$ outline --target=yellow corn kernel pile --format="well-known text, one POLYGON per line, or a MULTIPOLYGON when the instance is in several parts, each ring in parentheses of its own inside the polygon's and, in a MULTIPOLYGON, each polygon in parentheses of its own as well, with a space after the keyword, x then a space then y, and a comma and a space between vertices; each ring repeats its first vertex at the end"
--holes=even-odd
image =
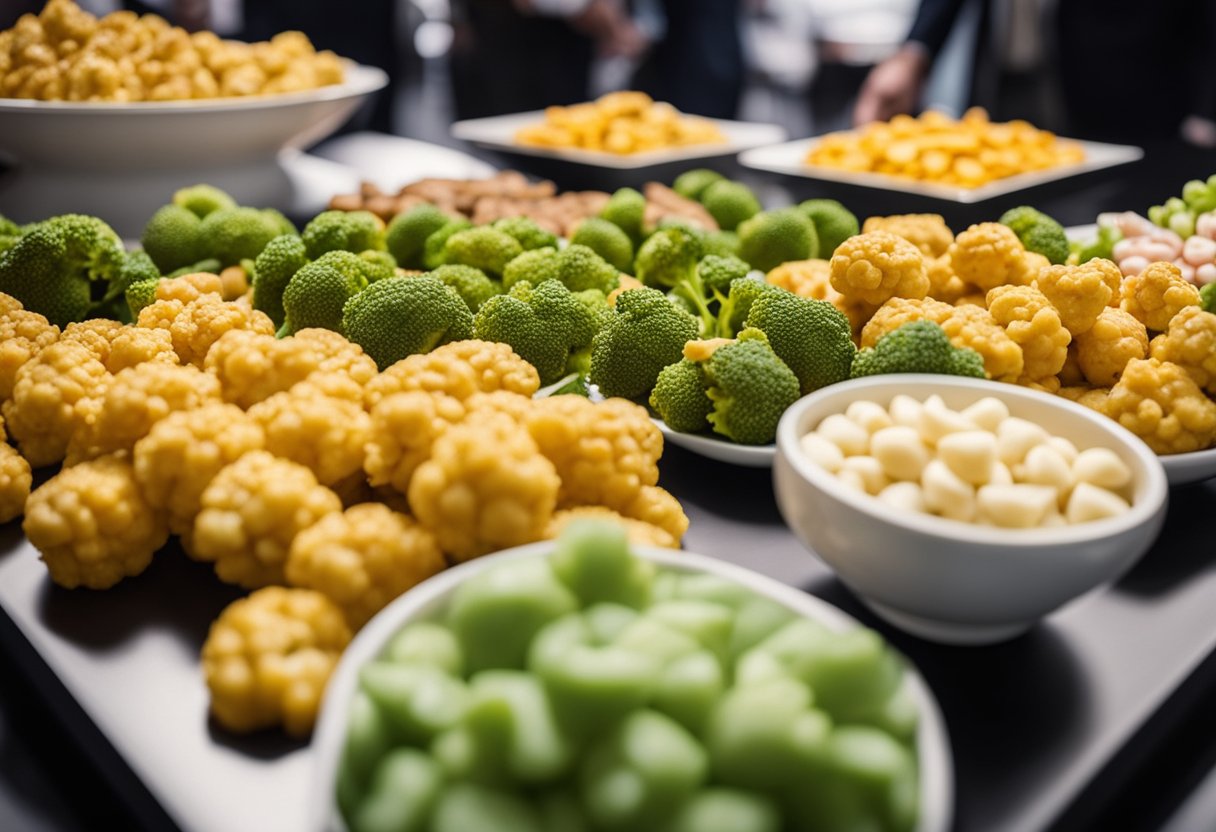
POLYGON ((689 145, 724 142, 725 138, 712 120, 684 115, 670 104, 654 101, 644 93, 633 91, 608 93, 597 100, 564 107, 554 106, 546 109, 544 122, 520 128, 515 138, 521 144, 554 148, 574 148, 621 154, 628 154, 689 145))

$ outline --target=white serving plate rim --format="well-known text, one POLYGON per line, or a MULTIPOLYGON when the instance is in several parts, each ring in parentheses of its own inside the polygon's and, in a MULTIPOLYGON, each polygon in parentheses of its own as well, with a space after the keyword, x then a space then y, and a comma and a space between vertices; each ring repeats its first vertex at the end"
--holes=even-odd
POLYGON ((671 428, 660 418, 652 416, 652 420, 668 440, 674 445, 707 458, 740 466, 758 468, 771 467, 776 453, 776 445, 772 443, 764 445, 744 445, 709 435, 697 433, 682 433, 671 428))

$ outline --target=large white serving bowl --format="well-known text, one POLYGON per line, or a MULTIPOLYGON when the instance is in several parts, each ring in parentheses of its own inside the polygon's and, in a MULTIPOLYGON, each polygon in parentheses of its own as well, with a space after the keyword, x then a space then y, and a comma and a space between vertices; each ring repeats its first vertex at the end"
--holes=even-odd
POLYGON ((226 189, 241 203, 290 210, 290 180, 278 164, 279 153, 313 144, 339 128, 366 98, 387 84, 387 75, 379 69, 349 63, 343 83, 300 92, 227 99, 129 103, 40 101, 0 98, 0 155, 17 165, 10 181, 0 182, 0 212, 21 223, 64 212, 92 213, 108 220, 123 236, 137 236, 143 222, 179 187, 206 181, 226 189))
POLYGON ((904 630, 935 642, 980 644, 1010 639, 1074 598, 1117 579, 1153 544, 1163 523, 1169 490, 1160 460, 1143 442, 1113 421, 1089 409, 1060 398, 1012 385, 962 377, 908 374, 864 378, 826 388, 801 399, 785 412, 778 428, 774 484, 779 509, 788 525, 875 613, 904 630), (828 415, 843 412, 852 401, 867 399, 886 406, 897 393, 921 400, 938 393, 950 408, 960 409, 988 395, 1004 401, 1011 414, 1034 422, 1083 448, 1101 446, 1111 448, 1133 471, 1132 508, 1121 516, 1072 526, 1016 530, 968 524, 933 516, 899 512, 873 497, 846 487, 801 452, 799 439, 828 415))
MULTIPOLYGON (((319 720, 311 745, 315 773, 309 793, 308 832, 343 832, 346 828, 336 807, 335 784, 347 730, 351 699, 357 690, 359 669, 380 655, 391 638, 407 624, 432 617, 443 609, 459 585, 486 569, 511 560, 546 557, 555 549, 551 540, 514 548, 465 563, 432 577, 403 595, 375 616, 348 646, 327 687, 319 720)), ((904 682, 918 705, 919 719, 917 743, 920 783, 920 816, 915 832, 948 832, 953 814, 953 770, 949 739, 939 707, 927 684, 911 664, 905 663, 904 682)), ((844 632, 861 626, 855 619, 816 597, 739 566, 694 553, 637 545, 630 547, 639 556, 669 570, 713 575, 735 582, 835 631, 844 632)))

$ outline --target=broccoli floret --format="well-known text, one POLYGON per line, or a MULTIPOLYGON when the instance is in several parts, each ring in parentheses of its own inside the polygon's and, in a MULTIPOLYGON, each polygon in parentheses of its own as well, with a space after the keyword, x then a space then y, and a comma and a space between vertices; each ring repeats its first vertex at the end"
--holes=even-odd
POLYGON ((1100 225, 1095 238, 1083 243, 1078 243, 1075 247, 1070 244, 1070 254, 1069 263, 1080 264, 1096 258, 1112 259, 1114 246, 1123 238, 1122 232, 1115 226, 1100 225))
POLYGON ((506 265, 524 251, 516 239, 505 233, 488 226, 483 226, 460 231, 447 238, 444 247, 444 262, 472 266, 492 275, 500 277, 506 265))
POLYGON ((253 272, 253 307, 267 314, 277 327, 284 323, 283 292, 297 271, 309 262, 301 238, 295 235, 282 235, 270 241, 256 257, 253 272))
POLYGON ((936 322, 917 320, 906 324, 878 339, 874 347, 861 350, 854 359, 851 371, 852 378, 891 373, 930 373, 985 378, 982 356, 972 349, 954 347, 943 329, 936 322))
POLYGON ((155 280, 160 278, 161 272, 146 252, 141 249, 137 249, 126 254, 119 273, 119 281, 124 288, 141 281, 150 279, 155 280))
POLYGON ((223 267, 219 260, 214 258, 207 258, 179 268, 163 276, 167 278, 175 278, 190 274, 203 272, 208 273, 218 274, 222 271, 223 267))
POLYGON ((785 262, 809 259, 818 256, 819 243, 815 227, 811 220, 798 209, 782 209, 758 214, 740 224, 738 230, 740 245, 740 257, 757 269, 766 272, 785 262))
POLYGON ((449 263, 434 270, 429 274, 456 291, 464 301, 471 312, 476 313, 481 306, 492 297, 502 294, 501 284, 491 279, 482 271, 470 266, 449 263))
POLYGON ((341 318, 345 334, 351 341, 360 345, 382 370, 412 354, 425 353, 448 342, 472 338, 473 317, 459 295, 437 278, 426 275, 413 277, 397 277, 376 282, 347 302, 341 318))
POLYGON ((404 213, 397 215, 389 224, 385 233, 385 245, 402 268, 411 269, 419 269, 423 267, 423 254, 426 241, 429 236, 445 226, 451 218, 435 206, 427 202, 416 206, 404 213))
POLYGON ((524 252, 509 262, 503 271, 502 282, 504 290, 508 291, 518 282, 525 280, 535 285, 549 279, 559 279, 559 265, 557 249, 552 246, 524 252))
POLYGON ((120 269, 118 278, 111 282, 108 299, 103 299, 103 305, 109 316, 128 323, 138 311, 133 311, 130 301, 130 287, 140 284, 151 284, 153 291, 160 278, 160 272, 149 256, 143 250, 136 250, 127 254, 120 269))
POLYGON ((336 250, 327 252, 312 262, 336 268, 352 280, 361 281, 365 284, 397 276, 394 268, 389 267, 384 263, 377 260, 364 257, 363 253, 357 254, 348 251, 336 250))
POLYGON ((803 396, 825 386, 847 380, 856 351, 851 335, 851 326, 846 316, 829 302, 801 297, 785 290, 763 292, 753 303, 746 320, 746 326, 764 332, 772 349, 797 376, 803 396))
POLYGON ((715 326, 716 318, 708 305, 708 293, 701 280, 697 267, 701 257, 700 243, 696 235, 680 227, 669 227, 657 231, 646 240, 638 251, 635 262, 636 276, 647 286, 667 289, 691 309, 695 309, 700 322, 700 332, 708 332, 715 326))
POLYGON ((742 277, 731 281, 729 289, 725 296, 720 292, 716 294, 719 304, 716 331, 718 337, 732 338, 744 328, 753 304, 761 295, 782 290, 762 280, 749 277, 742 277))
POLYGON ((161 278, 146 278, 130 283, 125 292, 125 300, 132 320, 137 319, 143 308, 152 304, 156 299, 156 290, 161 278))
POLYGON ((709 186, 724 179, 723 175, 711 169, 699 168, 686 171, 678 176, 673 183, 673 190, 678 194, 688 199, 699 200, 709 186))
POLYGON ((622 188, 613 193, 600 212, 600 217, 616 225, 629 236, 635 247, 640 244, 644 236, 645 212, 647 203, 645 197, 638 191, 632 188, 622 188))
POLYGON ((200 231, 202 221, 195 213, 179 205, 169 203, 156 211, 145 226, 141 236, 141 245, 161 271, 166 274, 179 268, 196 262, 204 257, 203 242, 200 231))
POLYGON ((343 333, 343 312, 346 302, 369 285, 361 268, 333 255, 344 254, 357 261, 358 257, 348 252, 327 252, 322 258, 300 268, 292 277, 283 293, 282 300, 285 316, 284 322, 278 333, 279 337, 285 337, 306 328, 323 328, 343 333))
POLYGON ((573 292, 579 292, 592 289, 608 294, 619 286, 620 276, 618 270, 593 250, 581 244, 571 244, 558 252, 556 257, 557 279, 573 292))
POLYGON ((731 256, 707 255, 702 257, 697 267, 701 282, 706 291, 723 297, 728 295, 732 284, 734 280, 745 277, 751 270, 750 265, 737 257, 731 256))
POLYGON ((557 235, 540 227, 534 220, 528 217, 520 216, 500 219, 493 223, 492 227, 514 238, 525 251, 548 247, 556 247, 558 243, 557 235))
POLYGON ((826 260, 844 240, 859 233, 860 229, 858 218, 838 201, 831 199, 810 199, 799 204, 797 209, 813 222, 818 238, 818 253, 811 256, 823 256, 826 260))
POLYGON ((1200 292, 1201 306, 1203 310, 1212 313, 1216 313, 1216 283, 1209 283, 1200 288, 1200 292))
POLYGON ((1027 250, 1042 254, 1053 264, 1059 265, 1066 262, 1070 254, 1069 243, 1063 226, 1053 218, 1030 206, 1019 206, 1005 212, 998 221, 1013 230, 1027 250))
POLYGON ((713 409, 713 403, 707 394, 709 383, 701 363, 685 358, 664 368, 659 374, 649 399, 650 405, 671 429, 680 432, 699 432, 709 427, 708 417, 713 409))
POLYGON ((201 220, 199 233, 202 257, 215 257, 224 266, 234 265, 247 258, 254 259, 270 241, 281 234, 281 226, 276 218, 257 209, 246 207, 216 209, 201 220))
POLYGON ((309 257, 315 259, 327 252, 337 250, 359 252, 370 249, 381 250, 385 248, 384 223, 380 218, 368 211, 351 211, 329 210, 321 213, 308 222, 301 235, 309 257))
POLYGON ((173 194, 171 203, 187 210, 194 214, 200 219, 217 210, 237 207, 237 203, 230 195, 216 187, 206 184, 200 184, 179 189, 173 194))
POLYGON ((276 226, 278 235, 285 234, 299 234, 298 230, 292 221, 279 210, 272 208, 260 209, 265 218, 276 226))
POLYGON ((785 410, 799 398, 799 382, 793 371, 781 360, 758 330, 744 329, 737 342, 724 345, 713 352, 703 366, 708 385, 706 394, 712 403, 712 409, 707 418, 714 431, 740 444, 759 445, 772 442, 780 419, 785 410))
POLYGON ((648 394, 653 387, 660 370, 681 359, 684 343, 697 337, 697 320, 668 301, 662 292, 649 287, 623 291, 616 299, 613 316, 607 319, 592 341, 590 379, 605 396, 639 397, 648 394))
POLYGON ((710 184, 701 195, 701 202, 717 223, 721 229, 733 231, 743 222, 761 211, 761 205, 752 190, 742 183, 728 180, 723 180, 710 184))
POLYGON ((701 236, 702 255, 712 255, 738 257, 740 248, 740 241, 738 236, 734 231, 705 231, 701 236))
POLYGON ((0 253, 13 246, 19 238, 24 234, 26 229, 5 217, 0 214, 0 253))
POLYGON ((389 251, 369 249, 358 253, 358 256, 368 264, 366 271, 369 281, 373 281, 397 276, 397 261, 389 251))
POLYGON ((589 344, 595 332, 596 320, 591 310, 559 281, 550 280, 533 287, 527 280, 516 283, 508 294, 492 298, 481 307, 474 320, 474 337, 482 340, 506 343, 521 357, 536 367, 542 385, 551 384, 565 375, 572 352, 589 344))
POLYGON ((571 243, 583 245, 593 250, 608 263, 619 271, 628 272, 632 267, 634 252, 633 245, 629 237, 620 227, 602 218, 589 218, 581 222, 571 238, 571 243))
POLYGON ((465 230, 473 228, 473 224, 466 218, 461 217, 450 221, 426 238, 423 249, 423 265, 425 269, 432 270, 446 263, 446 242, 452 236, 465 230))

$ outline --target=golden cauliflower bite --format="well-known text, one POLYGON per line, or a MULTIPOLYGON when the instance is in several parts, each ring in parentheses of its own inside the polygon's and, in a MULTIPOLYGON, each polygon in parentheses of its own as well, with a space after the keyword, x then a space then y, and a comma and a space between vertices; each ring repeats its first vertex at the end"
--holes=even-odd
POLYGON ((235 405, 212 403, 193 410, 175 412, 155 424, 146 436, 135 443, 134 464, 136 478, 147 500, 155 507, 168 510, 170 529, 176 534, 189 536, 201 506, 201 496, 216 474, 227 465, 249 452, 263 449, 265 440, 262 428, 235 405))
POLYGON ((949 254, 945 254, 934 258, 926 258, 926 268, 930 286, 927 296, 944 302, 953 304, 968 294, 976 291, 975 287, 968 284, 955 274, 949 254))
POLYGON ((929 285, 924 259, 919 249, 903 238, 885 231, 873 231, 848 238, 838 246, 831 260, 831 286, 850 302, 859 302, 877 307, 892 297, 925 298, 929 285))
POLYGON ((1176 265, 1168 262, 1154 262, 1137 275, 1129 275, 1122 282, 1120 308, 1136 317, 1151 331, 1165 331, 1173 317, 1186 306, 1199 306, 1200 297, 1198 288, 1184 278, 1176 265))
POLYGON ((174 349, 170 333, 164 330, 146 329, 120 324, 116 321, 104 319, 93 319, 82 322, 69 324, 60 337, 60 341, 76 341, 88 347, 111 374, 147 362, 179 364, 179 359, 174 349))
POLYGON ((1172 362, 1183 367, 1201 388, 1210 394, 1216 394, 1216 314, 1204 311, 1199 306, 1186 306, 1170 322, 1166 332, 1157 336, 1150 342, 1149 349, 1151 357, 1159 360, 1172 362))
POLYGON ((973 225, 956 237, 949 250, 950 261, 954 272, 963 282, 974 285, 986 292, 999 285, 1025 285, 1035 276, 1030 270, 1042 261, 1026 259, 1026 251, 1015 233, 1008 227, 999 223, 988 222, 973 225))
POLYGON ((366 406, 371 409, 383 398, 393 393, 415 391, 442 393, 462 401, 479 392, 485 393, 502 390, 531 397, 539 388, 539 377, 534 367, 520 357, 506 344, 474 340, 451 342, 426 354, 411 355, 387 368, 367 384, 366 406))
POLYGON ((82 586, 94 589, 107 589, 123 579, 141 573, 150 563, 154 553, 167 542, 168 532, 164 516, 144 499, 136 482, 131 463, 118 457, 107 457, 64 469, 33 492, 26 503, 23 530, 33 546, 38 549, 54 583, 70 589, 82 586))
POLYGON ((94 417, 97 406, 111 379, 104 366, 87 347, 78 342, 69 341, 48 346, 18 371, 11 399, 4 403, 3 412, 9 434, 19 445, 22 453, 34 468, 62 461, 72 435, 94 417))
POLYGON ((861 332, 860 344, 861 348, 872 348, 880 338, 906 324, 919 320, 929 320, 940 324, 954 313, 955 307, 950 304, 931 298, 918 299, 892 298, 875 311, 861 332))
POLYGON ((626 516, 660 528, 679 542, 689 527, 689 520, 678 500, 666 490, 658 486, 647 485, 642 487, 620 513, 626 516))
POLYGON ((71 465, 119 451, 131 451, 137 441, 147 435, 154 425, 172 412, 190 410, 221 399, 219 383, 211 376, 190 365, 154 361, 138 365, 117 373, 101 397, 94 419, 78 425, 68 444, 65 463, 71 465))
POLYGON ((14 297, 0 291, 0 316, 5 315, 13 311, 18 311, 24 308, 22 303, 14 297))
POLYGON ((1208 449, 1216 438, 1216 404, 1207 398, 1185 369, 1179 365, 1150 358, 1128 362, 1117 384, 1111 389, 1104 413, 1144 440, 1157 454, 1176 454, 1208 449))
POLYGON ((585 519, 615 522, 625 529, 628 541, 632 545, 645 545, 676 549, 680 548, 679 540, 663 529, 646 522, 625 516, 602 506, 581 506, 560 510, 555 513, 545 532, 545 539, 557 539, 570 523, 585 519))
POLYGON ((789 261, 777 266, 767 273, 766 278, 767 283, 780 287, 800 296, 834 303, 844 297, 831 286, 831 261, 820 259, 807 259, 809 260, 789 261))
POLYGON ((435 535, 444 552, 462 562, 489 552, 541 539, 554 511, 561 483, 552 463, 541 452, 527 431, 505 414, 486 414, 483 418, 453 426, 434 442, 430 459, 418 467, 410 483, 408 493, 409 505, 415 517, 435 535))
POLYGON ((992 289, 987 296, 987 307, 994 320, 1005 329, 1006 334, 1021 348, 1023 356, 1023 371, 1017 382, 1023 384, 1035 384, 1051 389, 1058 387, 1060 381, 1056 377, 1065 364, 1071 339, 1069 332, 1063 325, 1057 310, 1043 293, 1032 286, 1004 286, 992 289))
POLYGON ((178 300, 184 304, 196 300, 205 294, 215 294, 222 299, 224 286, 222 278, 216 274, 208 272, 196 272, 173 278, 162 278, 157 283, 154 295, 155 300, 178 300))
POLYGON ((954 235, 942 216, 937 214, 906 214, 880 217, 876 216, 867 218, 862 227, 862 234, 874 231, 885 231, 903 238, 918 248, 926 258, 938 258, 947 253, 951 244, 954 240, 954 235))
POLYGON ((1039 271, 1034 284, 1057 310, 1061 320, 1072 335, 1077 336, 1087 331, 1096 321, 1103 310, 1111 305, 1111 301, 1118 297, 1121 275, 1117 266, 1108 260, 1095 259, 1079 265, 1053 265, 1039 271))
MULTIPOLYGON (((17 308, 8 308, 0 314, 0 404, 11 397, 18 371, 44 349, 59 339, 60 331, 43 316, 23 309, 18 302, 17 308)), ((17 303, 7 295, 0 295, 0 299, 6 299, 17 303)))
POLYGON ((372 486, 390 486, 403 494, 408 492, 410 482, 417 468, 429 458, 433 444, 449 427, 463 419, 466 411, 460 400, 442 394, 412 391, 391 394, 380 400, 371 410, 369 439, 365 447, 364 469, 372 486))
POLYGON ((1108 307, 1101 312, 1093 326, 1074 338, 1076 360, 1081 373, 1089 384, 1100 387, 1113 387, 1129 361, 1146 358, 1148 353, 1149 339, 1144 324, 1127 312, 1120 309, 1108 307))
POLYGON ((411 518, 378 503, 366 503, 327 516, 297 535, 292 545, 286 568, 287 579, 291 585, 320 591, 342 609, 350 626, 356 630, 397 597, 424 580, 444 569, 446 564, 434 535, 411 518))
POLYGON ((206 355, 212 345, 227 332, 233 330, 249 330, 273 336, 275 329, 269 317, 259 311, 249 309, 239 304, 223 302, 218 295, 205 294, 187 304, 177 300, 157 301, 141 310, 138 320, 138 327, 167 330, 170 334, 174 348, 182 363, 203 368, 206 355))
POLYGON ((292 543, 297 535, 328 514, 342 512, 341 501, 335 493, 318 483, 312 472, 303 466, 264 451, 251 451, 219 471, 201 495, 201 509, 194 522, 191 553, 196 559, 215 563, 216 574, 223 581, 251 589, 285 582, 285 566, 292 543))
POLYGON ((340 609, 322 594, 311 590, 266 587, 230 604, 213 623, 202 649, 203 674, 211 697, 210 709, 217 722, 227 730, 244 733, 282 725, 291 736, 307 737, 315 723, 327 682, 352 635, 340 609))
POLYGON ((0 524, 7 523, 22 515, 32 487, 32 473, 29 463, 12 446, 0 441, 0 524))
POLYGON ((306 381, 296 385, 289 391, 276 394, 249 409, 248 415, 263 428, 266 439, 266 449, 275 455, 298 463, 309 469, 321 484, 331 486, 364 469, 365 446, 371 437, 371 419, 358 402, 348 399, 329 396, 306 381))
POLYGON ((1062 397, 1087 407, 1106 416, 1106 406, 1111 390, 1107 387, 1091 387, 1083 384, 1074 386, 1062 386, 1056 393, 1062 397))

